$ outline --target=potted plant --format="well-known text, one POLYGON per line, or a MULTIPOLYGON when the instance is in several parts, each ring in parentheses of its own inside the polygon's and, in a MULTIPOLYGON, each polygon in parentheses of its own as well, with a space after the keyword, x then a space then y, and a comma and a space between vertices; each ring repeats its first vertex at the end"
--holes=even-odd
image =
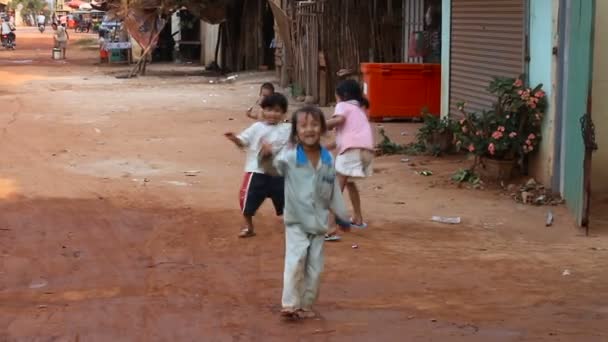
POLYGON ((419 142, 424 144, 427 151, 437 152, 437 154, 446 152, 454 145, 452 145, 454 138, 454 131, 459 128, 457 124, 447 116, 442 118, 426 113, 423 116, 423 126, 418 130, 417 138, 419 142))
POLYGON ((505 180, 511 177, 512 171, 516 161, 537 149, 541 139, 541 123, 548 104, 541 84, 533 88, 526 86, 521 77, 516 79, 512 78, 495 78, 490 84, 488 90, 496 96, 496 102, 491 110, 478 113, 472 113, 466 112, 464 103, 458 105, 459 111, 463 114, 463 118, 459 121, 459 129, 456 134, 457 144, 466 149, 475 156, 473 169, 486 179, 505 180))

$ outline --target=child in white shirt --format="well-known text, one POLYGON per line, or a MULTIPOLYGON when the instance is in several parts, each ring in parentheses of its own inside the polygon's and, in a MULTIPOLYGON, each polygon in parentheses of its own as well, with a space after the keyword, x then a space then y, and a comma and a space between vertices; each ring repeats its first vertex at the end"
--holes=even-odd
POLYGON ((255 228, 253 222, 253 217, 266 198, 271 198, 277 215, 282 217, 284 204, 284 178, 277 175, 271 170, 265 171, 262 164, 261 156, 279 152, 288 142, 291 129, 291 124, 283 123, 289 102, 281 93, 275 93, 263 99, 261 103, 263 120, 255 123, 240 134, 226 133, 225 136, 239 147, 246 150, 245 174, 240 193, 240 205, 246 226, 240 232, 239 237, 246 238, 255 236, 255 228), (262 150, 263 144, 268 144, 268 150, 262 150))

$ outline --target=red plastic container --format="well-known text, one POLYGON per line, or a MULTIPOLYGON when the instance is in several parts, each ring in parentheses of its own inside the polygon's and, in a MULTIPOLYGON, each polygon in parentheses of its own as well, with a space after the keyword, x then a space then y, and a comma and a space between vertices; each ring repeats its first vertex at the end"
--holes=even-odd
POLYGON ((378 121, 386 119, 413 118, 420 118, 422 113, 425 109, 431 114, 439 116, 440 112, 441 92, 441 64, 402 64, 380 63, 362 63, 361 68, 364 81, 364 92, 370 102, 369 116, 371 121, 378 121))

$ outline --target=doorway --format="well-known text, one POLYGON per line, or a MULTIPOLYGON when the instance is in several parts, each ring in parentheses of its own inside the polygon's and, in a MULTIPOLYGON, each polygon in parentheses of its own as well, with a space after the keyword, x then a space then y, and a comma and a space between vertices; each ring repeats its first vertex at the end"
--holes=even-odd
POLYGON ((274 23, 275 25, 274 17, 273 13, 268 2, 264 6, 263 19, 262 17, 263 23, 262 31, 264 51, 262 64, 270 69, 274 69, 275 65, 275 53, 276 45, 274 23))
POLYGON ((608 171, 608 98, 604 95, 608 93, 608 58, 608 26, 603 24, 608 17, 608 1, 596 1, 596 14, 594 38, 594 63, 592 87, 592 103, 593 119, 595 127, 595 138, 598 148, 593 155, 591 170, 592 187, 591 190, 591 207, 589 224, 594 233, 598 230, 608 232, 608 177, 605 176, 608 171))
POLYGON ((559 175, 560 191, 566 201, 566 205, 573 215, 577 226, 588 226, 591 173, 590 175, 591 156, 586 147, 586 143, 581 125, 582 119, 588 120, 591 114, 591 85, 593 65, 593 39, 595 0, 560 0, 560 43, 562 60, 559 81, 561 85, 558 94, 560 100, 557 105, 558 119, 558 127, 561 126, 561 140, 556 145, 559 151, 560 170, 559 175))

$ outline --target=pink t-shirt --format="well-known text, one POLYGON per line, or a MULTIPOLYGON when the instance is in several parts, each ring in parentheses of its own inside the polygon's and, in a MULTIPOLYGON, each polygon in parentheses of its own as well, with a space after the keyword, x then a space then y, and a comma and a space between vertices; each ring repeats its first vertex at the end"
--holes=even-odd
POLYGON ((338 153, 341 154, 350 149, 359 149, 374 150, 374 146, 372 130, 366 114, 359 106, 357 101, 349 101, 347 102, 341 102, 336 105, 334 116, 341 116, 345 118, 345 122, 336 128, 336 138, 338 153))

